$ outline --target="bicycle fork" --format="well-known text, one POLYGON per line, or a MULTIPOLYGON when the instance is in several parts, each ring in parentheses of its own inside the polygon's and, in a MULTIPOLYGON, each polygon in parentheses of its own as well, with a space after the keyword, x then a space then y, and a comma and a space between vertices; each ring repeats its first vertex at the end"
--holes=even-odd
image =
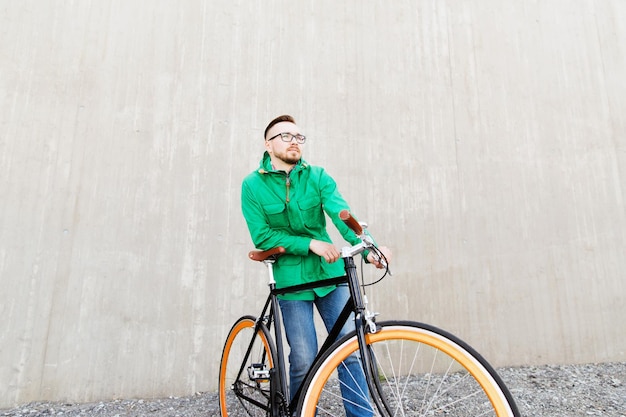
POLYGON ((361 357, 368 389, 377 408, 384 416, 392 416, 391 408, 385 399, 382 393, 382 388, 378 379, 378 373, 376 367, 376 363, 366 342, 365 333, 366 325, 369 332, 374 333, 377 329, 371 317, 367 316, 364 301, 359 286, 356 270, 356 266, 352 257, 344 258, 350 292, 354 301, 355 321, 356 334, 361 357))

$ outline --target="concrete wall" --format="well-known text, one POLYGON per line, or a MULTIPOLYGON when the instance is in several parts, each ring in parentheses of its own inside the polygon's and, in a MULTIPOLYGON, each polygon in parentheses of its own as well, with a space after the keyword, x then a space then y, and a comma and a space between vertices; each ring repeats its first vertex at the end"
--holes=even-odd
POLYGON ((231 323, 238 315, 255 312, 266 292, 264 268, 245 259, 251 244, 239 207, 239 181, 257 165, 262 151, 262 129, 276 114, 293 113, 309 138, 304 155, 310 163, 323 165, 336 177, 355 214, 369 222, 372 234, 395 250, 394 275, 369 293, 384 318, 408 318, 437 324, 463 337, 497 366, 626 360, 626 209, 626 2, 619 0, 349 1, 105 1, 1 0, 0 15, 0 407, 42 399, 85 401, 118 397, 182 395, 216 389, 220 350, 231 323))

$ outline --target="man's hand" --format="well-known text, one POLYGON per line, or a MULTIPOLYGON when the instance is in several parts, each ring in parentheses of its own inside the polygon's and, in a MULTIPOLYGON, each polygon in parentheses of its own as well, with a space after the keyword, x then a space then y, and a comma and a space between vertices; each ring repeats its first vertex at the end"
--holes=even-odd
POLYGON ((340 256, 340 252, 333 244, 318 240, 312 239, 310 243, 309 248, 312 252, 324 258, 328 263, 332 263, 338 260, 340 256))
MULTIPOLYGON (((367 257, 368 262, 372 264, 378 268, 381 269, 385 267, 382 263, 382 259, 377 258, 379 257, 373 252, 370 252, 367 257)), ((384 246, 379 246, 378 248, 382 253, 386 259, 388 265, 391 261, 392 255, 391 251, 388 247, 384 246)))

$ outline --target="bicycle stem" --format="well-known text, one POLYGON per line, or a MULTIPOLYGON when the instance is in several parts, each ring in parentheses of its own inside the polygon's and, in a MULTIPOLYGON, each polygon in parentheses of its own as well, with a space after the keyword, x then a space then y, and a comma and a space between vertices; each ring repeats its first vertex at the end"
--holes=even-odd
MULTIPOLYGON (((363 232, 357 237, 362 241, 354 246, 348 247, 343 247, 341 250, 341 257, 344 258, 352 257, 356 255, 361 253, 370 248, 375 247, 375 243, 372 237, 362 228, 363 232)), ((367 227, 364 224, 363 227, 367 227)))

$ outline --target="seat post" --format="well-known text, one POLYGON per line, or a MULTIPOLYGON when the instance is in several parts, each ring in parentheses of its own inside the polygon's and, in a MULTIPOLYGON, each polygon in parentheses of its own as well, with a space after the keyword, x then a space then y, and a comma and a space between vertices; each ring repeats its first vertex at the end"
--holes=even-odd
MULTIPOLYGON (((277 362, 272 370, 271 387, 272 390, 277 390, 276 381, 276 375, 279 374, 280 390, 283 394, 283 400, 289 397, 289 391, 286 372, 286 363, 283 346, 282 317, 277 297, 272 294, 270 296, 271 309, 274 317, 274 329, 275 341, 277 349, 277 362)), ((267 266, 269 282, 268 283, 271 294, 276 289, 276 283, 273 270, 273 265, 276 260, 273 256, 264 260, 263 263, 267 266)), ((277 401, 271 407, 277 407, 277 401)))
POLYGON ((271 288, 274 288, 276 282, 274 278, 273 265, 275 261, 274 259, 270 258, 267 259, 262 262, 267 266, 269 282, 268 283, 271 288))

